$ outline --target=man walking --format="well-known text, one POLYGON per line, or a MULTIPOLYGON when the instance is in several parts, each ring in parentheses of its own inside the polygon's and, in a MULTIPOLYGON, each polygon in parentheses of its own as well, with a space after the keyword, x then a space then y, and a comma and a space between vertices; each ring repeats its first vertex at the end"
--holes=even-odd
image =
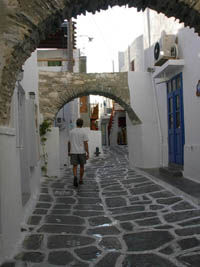
POLYGON ((84 164, 85 164, 87 159, 89 159, 88 142, 88 137, 84 129, 82 128, 83 124, 83 120, 79 118, 78 120, 77 118, 76 125, 77 127, 70 131, 68 147, 68 156, 69 154, 71 160, 70 161, 73 166, 73 171, 74 179, 73 183, 76 188, 78 186, 77 171, 78 165, 80 165, 80 177, 79 184, 83 184, 84 164))

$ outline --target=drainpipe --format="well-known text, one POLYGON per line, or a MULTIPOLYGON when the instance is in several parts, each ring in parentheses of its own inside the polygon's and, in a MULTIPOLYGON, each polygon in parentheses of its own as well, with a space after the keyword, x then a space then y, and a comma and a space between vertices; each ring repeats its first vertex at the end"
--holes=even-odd
MULTIPOLYGON (((151 72, 151 79, 153 91, 154 100, 156 107, 156 114, 158 125, 159 136, 160 142, 160 152, 159 150, 160 158, 160 166, 163 166, 163 138, 161 126, 161 121, 159 112, 158 103, 158 98, 155 83, 155 81, 153 77, 153 75, 151 72)), ((147 9, 147 22, 148 32, 148 36, 149 50, 151 47, 151 30, 150 15, 150 11, 148 7, 147 9)), ((153 62, 151 54, 149 56, 149 62, 153 62)))
POLYGON ((159 150, 160 158, 160 166, 163 166, 163 138, 161 126, 161 121, 159 112, 158 103, 158 99, 155 83, 154 79, 152 74, 151 73, 151 78, 153 90, 154 99, 156 107, 156 114, 158 125, 159 136, 160 142, 160 152, 159 150))
POLYGON ((149 48, 151 45, 151 31, 150 28, 151 30, 150 23, 150 12, 148 7, 147 9, 147 22, 148 34, 148 38, 149 48))

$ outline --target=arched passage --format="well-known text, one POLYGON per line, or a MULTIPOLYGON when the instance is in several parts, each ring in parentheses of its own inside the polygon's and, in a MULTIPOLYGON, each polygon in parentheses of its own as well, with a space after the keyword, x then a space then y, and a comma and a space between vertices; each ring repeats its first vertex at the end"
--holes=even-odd
POLYGON ((110 98, 114 100, 122 106, 128 114, 130 119, 133 124, 139 124, 140 120, 131 107, 130 102, 130 96, 128 84, 128 78, 127 73, 105 73, 99 74, 95 73, 91 74, 79 73, 68 73, 62 72, 58 73, 41 71, 39 77, 39 88, 40 110, 43 115, 45 119, 53 120, 58 111, 67 103, 78 97, 92 94, 104 96, 110 98))
POLYGON ((102 9, 106 10, 109 6, 113 6, 117 5, 121 6, 126 4, 130 7, 137 7, 138 11, 143 10, 148 7, 164 14, 169 17, 173 16, 177 18, 187 26, 194 27, 197 32, 200 33, 200 26, 199 22, 200 12, 200 1, 182 0, 172 0, 162 1, 152 0, 148 1, 140 0, 134 0, 130 1, 126 0, 105 0, 97 1, 92 0, 82 1, 48 0, 44 1, 40 0, 17 0, 9 1, 1 0, 0 35, 0 92, 0 125, 6 125, 9 123, 10 105, 12 94, 16 80, 17 74, 25 61, 35 49, 41 40, 45 38, 49 33, 55 32, 59 28, 62 21, 65 18, 75 17, 79 14, 85 14, 86 11, 94 13, 102 9))
POLYGON ((130 7, 137 7, 138 11, 143 10, 148 7, 164 14, 169 17, 173 16, 184 22, 186 26, 194 27, 197 32, 200 33, 200 26, 199 22, 200 12, 200 1, 182 0, 174 0, 162 1, 152 0, 148 1, 140 0, 134 0, 130 1, 126 0, 106 0, 96 1, 92 0, 82 1, 48 0, 44 1, 40 0, 19 0, 7 1, 3 0, 0 4, 1 13, 0 22, 0 63, 0 125, 6 125, 9 123, 11 98, 16 80, 17 74, 25 61, 36 48, 40 41, 46 37, 50 33, 54 32, 59 28, 63 18, 75 17, 79 14, 85 14, 86 11, 94 13, 101 10, 101 9, 106 10, 109 6, 113 6, 117 5, 121 6, 126 4, 130 7))

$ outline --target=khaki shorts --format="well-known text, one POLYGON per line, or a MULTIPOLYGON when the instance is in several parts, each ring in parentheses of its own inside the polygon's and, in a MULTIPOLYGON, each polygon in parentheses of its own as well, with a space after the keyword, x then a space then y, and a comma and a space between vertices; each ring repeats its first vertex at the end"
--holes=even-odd
POLYGON ((71 166, 72 165, 84 165, 86 162, 86 154, 71 154, 70 159, 71 166))

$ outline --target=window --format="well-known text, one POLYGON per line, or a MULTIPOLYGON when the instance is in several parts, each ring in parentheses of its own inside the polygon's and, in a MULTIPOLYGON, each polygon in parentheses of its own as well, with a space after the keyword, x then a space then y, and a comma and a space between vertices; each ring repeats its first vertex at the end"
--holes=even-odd
POLYGON ((48 61, 48 66, 62 66, 62 62, 60 61, 48 61))

